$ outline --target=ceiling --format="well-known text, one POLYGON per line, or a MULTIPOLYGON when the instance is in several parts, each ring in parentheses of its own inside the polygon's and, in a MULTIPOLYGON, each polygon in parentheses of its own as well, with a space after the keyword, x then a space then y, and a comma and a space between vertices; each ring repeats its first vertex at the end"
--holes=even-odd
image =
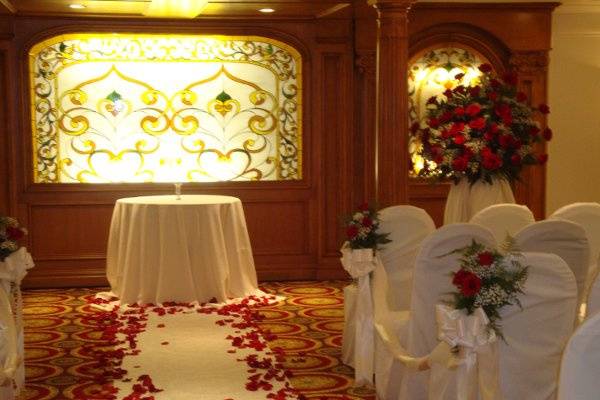
MULTIPOLYGON (((350 1, 342 2, 338 0, 278 0, 274 1, 266 0, 261 1, 251 0, 218 0, 209 2, 202 12, 201 17, 261 17, 276 18, 287 17, 316 18, 335 14, 351 5, 350 1), (257 11, 263 8, 271 8, 276 11, 267 15, 257 11)), ((75 16, 79 15, 107 17, 144 17, 143 12, 151 0, 0 0, 0 14, 33 15, 60 15, 75 16), (81 9, 73 9, 68 6, 75 3, 80 4, 86 7, 81 9)))

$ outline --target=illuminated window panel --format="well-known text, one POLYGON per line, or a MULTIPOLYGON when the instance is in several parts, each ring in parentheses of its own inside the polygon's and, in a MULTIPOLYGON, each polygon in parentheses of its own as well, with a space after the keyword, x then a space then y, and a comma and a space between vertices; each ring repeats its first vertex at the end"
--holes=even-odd
POLYGON ((30 70, 34 164, 34 182, 39 183, 187 182, 298 180, 302 178, 301 151, 302 136, 301 121, 301 57, 295 49, 276 40, 261 37, 101 34, 69 34, 55 37, 37 44, 30 51, 30 70))
MULTIPOLYGON (((410 66, 408 76, 409 100, 409 127, 416 122, 423 125, 426 119, 427 110, 426 101, 433 96, 441 96, 446 89, 452 89, 460 84, 467 86, 477 85, 480 74, 478 67, 483 63, 487 62, 477 55, 465 49, 450 47, 427 51, 410 66), (461 73, 465 76, 459 81, 454 77, 461 73)), ((409 139, 409 150, 411 165, 410 175, 416 177, 424 165, 425 161, 421 155, 422 145, 418 139, 411 135, 409 139)), ((433 162, 430 169, 435 169, 433 162)))

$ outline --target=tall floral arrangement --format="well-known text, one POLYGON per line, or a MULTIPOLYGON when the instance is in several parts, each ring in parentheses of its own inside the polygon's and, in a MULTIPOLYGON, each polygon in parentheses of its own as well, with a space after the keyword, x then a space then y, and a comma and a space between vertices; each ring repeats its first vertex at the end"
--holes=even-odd
POLYGON ((27 234, 27 230, 21 226, 16 219, 9 217, 0 217, 0 261, 4 261, 8 256, 20 248, 19 241, 27 234))
MULTIPOLYGON (((534 119, 535 114, 549 114, 549 107, 543 103, 534 108, 527 103, 527 95, 517 90, 518 78, 514 72, 508 72, 500 78, 493 73, 490 64, 483 64, 478 68, 481 72, 479 83, 472 86, 459 85, 452 89, 448 89, 440 96, 431 97, 427 102, 427 118, 423 124, 415 123, 411 128, 411 133, 417 137, 423 146, 422 154, 427 162, 419 174, 426 177, 450 177, 456 181, 465 178, 470 182, 483 181, 491 183, 494 177, 512 181, 517 180, 523 168, 528 165, 543 164, 548 160, 547 154, 535 154, 534 143, 551 140, 553 132, 548 128, 542 130, 539 123, 534 119)), ((458 74, 455 78, 459 81, 463 78, 463 74, 458 74)))
POLYGON ((391 242, 388 238, 389 233, 381 233, 378 231, 380 222, 378 214, 379 213, 366 202, 361 204, 358 208, 346 221, 346 231, 347 241, 351 249, 366 249, 370 248, 376 250, 379 246, 391 242))
POLYGON ((520 263, 521 255, 513 247, 512 242, 507 242, 506 253, 501 253, 497 250, 489 249, 474 240, 471 245, 452 252, 461 255, 460 262, 460 268, 452 274, 452 283, 457 290, 452 293, 452 304, 455 309, 464 309, 468 314, 472 314, 480 306, 485 312, 490 322, 490 327, 502 336, 499 323, 500 317, 500 309, 505 306, 515 304, 520 305, 518 296, 523 293, 523 287, 527 277, 528 267, 520 263))

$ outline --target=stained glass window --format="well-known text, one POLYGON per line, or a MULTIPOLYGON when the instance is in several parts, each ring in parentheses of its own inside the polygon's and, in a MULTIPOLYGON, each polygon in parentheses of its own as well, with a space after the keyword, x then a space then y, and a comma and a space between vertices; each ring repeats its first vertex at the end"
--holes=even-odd
MULTIPOLYGON (((423 124, 426 116, 426 101, 433 96, 441 96, 446 89, 451 89, 460 84, 467 86, 477 83, 480 72, 477 67, 485 62, 481 57, 473 52, 462 48, 446 47, 428 51, 411 64, 408 73, 409 103, 409 127, 416 123, 423 124), (464 77, 459 81, 455 80, 455 76, 462 73, 464 77)), ((409 136, 409 152, 412 167, 410 171, 411 176, 416 176, 423 167, 425 161, 421 156, 422 146, 417 138, 409 136)))
POLYGON ((302 178, 301 150, 302 138, 302 59, 295 49, 279 41, 262 37, 185 35, 70 34, 55 37, 37 44, 30 51, 30 72, 34 161, 34 182, 41 183, 181 182, 297 180, 302 178))

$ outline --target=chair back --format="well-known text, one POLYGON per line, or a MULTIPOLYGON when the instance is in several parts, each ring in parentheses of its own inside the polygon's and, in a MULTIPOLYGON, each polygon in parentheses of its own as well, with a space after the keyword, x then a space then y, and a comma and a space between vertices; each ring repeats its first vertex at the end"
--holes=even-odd
MULTIPOLYGON (((486 246, 494 248, 496 244, 493 234, 487 229, 478 225, 467 223, 445 225, 427 238, 423 243, 416 260, 412 295, 406 347, 407 353, 415 357, 420 357, 429 354, 437 344, 437 328, 435 314, 435 305, 448 298, 448 293, 454 290, 451 281, 451 273, 458 270, 460 255, 450 253, 455 250, 470 245, 474 240, 486 246)), ((429 371, 417 373, 406 372, 402 377, 400 400, 423 400, 427 399, 429 371)))
POLYGON ((588 270, 588 284, 592 283, 598 271, 598 264, 600 260, 600 204, 595 202, 580 202, 565 206, 555 211, 548 219, 561 219, 574 222, 582 226, 586 232, 590 247, 590 266, 588 270))
POLYGON ((470 222, 476 224, 481 225, 489 229, 494 235, 498 243, 503 243, 508 235, 512 237, 523 228, 535 222, 534 216, 527 206, 507 203, 490 206, 480 211, 473 216, 470 222))
POLYGON ((390 243, 386 244, 379 253, 385 270, 387 285, 385 292, 386 298, 390 311, 409 310, 415 259, 423 241, 430 234, 435 231, 435 224, 427 212, 422 209, 408 205, 399 205, 386 208, 380 211, 380 231, 389 234, 390 243))
POLYGON ((597 400, 599 396, 598 393, 598 371, 600 371, 600 314, 593 315, 581 325, 569 341, 565 349, 562 360, 558 392, 558 400, 597 400))
POLYGON ((555 254, 562 258, 571 269, 575 277, 577 283, 578 297, 580 303, 583 302, 588 272, 589 258, 589 243, 584 229, 579 224, 564 220, 546 220, 537 222, 522 229, 515 237, 516 243, 520 250, 524 252, 534 252, 555 254))
POLYGON ((500 342, 499 349, 500 384, 504 399, 551 400, 556 399, 557 385, 562 353, 569 338, 573 332, 577 306, 577 291, 576 282, 572 272, 564 260, 554 254, 540 253, 524 253, 522 264, 530 266, 527 280, 524 287, 524 293, 521 297, 522 309, 515 305, 507 307, 501 311, 502 318, 501 325, 506 342, 500 342))

